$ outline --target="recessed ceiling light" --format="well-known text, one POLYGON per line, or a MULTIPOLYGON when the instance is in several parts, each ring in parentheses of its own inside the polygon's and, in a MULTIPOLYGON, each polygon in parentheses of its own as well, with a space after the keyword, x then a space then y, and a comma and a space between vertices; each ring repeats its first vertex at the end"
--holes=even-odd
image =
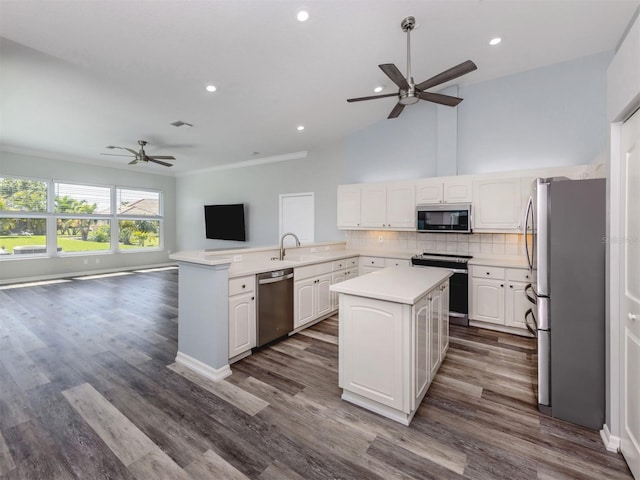
POLYGON ((378 86, 374 88, 374 92, 377 93, 381 92, 384 88, 383 86, 378 86))
POLYGON ((208 85, 206 88, 207 91, 210 92, 214 92, 218 89, 213 85, 208 85))
POLYGON ((300 126, 297 126, 297 130, 300 131, 302 131, 306 128, 302 125, 298 125, 300 126))
POLYGON ((297 16, 297 20, 301 22, 303 22, 307 21, 309 17, 309 13, 307 11, 303 10, 302 10, 298 12, 297 16))
POLYGON ((499 37, 495 37, 497 38, 494 38, 489 41, 489 45, 494 46, 495 46, 501 43, 502 39, 499 37))

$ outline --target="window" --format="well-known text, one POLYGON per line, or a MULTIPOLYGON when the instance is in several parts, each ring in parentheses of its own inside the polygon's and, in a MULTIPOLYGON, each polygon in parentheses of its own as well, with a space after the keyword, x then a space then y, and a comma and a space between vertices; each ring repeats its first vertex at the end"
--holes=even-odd
POLYGON ((161 217, 160 212, 161 197, 159 192, 117 188, 117 209, 119 238, 118 247, 121 250, 152 248, 160 248, 161 217))
POLYGON ((46 254, 46 217, 42 214, 47 211, 48 183, 41 180, 0 177, 0 258, 10 255, 41 255, 46 254))
POLYGON ((45 255, 56 255, 160 249, 162 244, 162 192, 120 187, 66 183, 49 180, 0 177, 0 259, 45 255))
POLYGON ((55 183, 54 211, 56 215, 56 244, 59 251, 69 253, 106 251, 111 250, 111 222, 109 216, 111 212, 111 187, 59 183, 55 183))

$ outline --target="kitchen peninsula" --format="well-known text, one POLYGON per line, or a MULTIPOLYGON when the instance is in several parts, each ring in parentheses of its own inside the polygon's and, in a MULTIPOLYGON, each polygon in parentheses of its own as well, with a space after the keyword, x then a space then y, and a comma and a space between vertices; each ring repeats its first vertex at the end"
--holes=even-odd
POLYGON ((343 390, 342 398, 405 425, 409 424, 446 354, 448 347, 449 319, 448 309, 449 299, 449 278, 453 273, 442 269, 428 268, 397 267, 384 269, 333 285, 329 289, 340 294, 339 305, 339 385, 343 390))

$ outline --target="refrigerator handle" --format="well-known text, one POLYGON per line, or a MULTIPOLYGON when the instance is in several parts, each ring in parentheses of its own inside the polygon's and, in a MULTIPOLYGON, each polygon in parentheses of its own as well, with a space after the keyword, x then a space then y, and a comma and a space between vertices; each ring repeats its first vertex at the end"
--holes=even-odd
POLYGON ((535 317, 531 308, 526 311, 525 316, 525 324, 528 331, 535 337, 537 337, 537 323, 535 317), (528 319, 530 316, 533 321, 533 326, 529 323, 528 319))
MULTIPOLYGON (((532 251, 529 252, 527 237, 527 233, 529 224, 529 214, 532 210, 533 206, 533 199, 534 198, 530 197, 528 203, 523 224, 523 230, 525 246, 526 254, 530 272, 534 271, 533 270, 533 251, 534 246, 532 242, 532 251)), ((534 235, 533 217, 531 215, 531 234, 534 235)))
POLYGON ((535 296, 535 292, 533 296, 530 296, 528 292, 529 289, 533 290, 532 288, 532 284, 530 283, 526 285, 524 291, 526 297, 531 303, 536 304, 538 304, 537 303, 535 296))

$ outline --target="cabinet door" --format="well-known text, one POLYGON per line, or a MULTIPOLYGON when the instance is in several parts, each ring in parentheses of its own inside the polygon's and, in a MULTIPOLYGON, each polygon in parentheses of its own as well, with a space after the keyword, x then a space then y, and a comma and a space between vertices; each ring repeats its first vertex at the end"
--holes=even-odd
POLYGON ((442 287, 441 294, 441 304, 440 327, 439 331, 440 333, 440 361, 443 361, 449 346, 449 285, 447 281, 442 287))
POLYGON ((357 267, 353 267, 348 270, 347 270, 346 274, 345 279, 349 279, 356 278, 359 274, 359 270, 357 267))
POLYGON ((361 211, 360 226, 365 227, 383 228, 387 226, 386 215, 386 187, 383 185, 363 185, 361 188, 361 211))
POLYGON ((331 273, 315 279, 316 299, 316 307, 315 318, 328 314, 333 310, 332 305, 332 298, 330 288, 332 277, 331 273))
POLYGON ((247 351, 256 346, 256 321, 255 298, 253 293, 247 293, 233 296, 229 298, 228 309, 229 307, 229 350, 228 357, 231 358, 247 351))
POLYGON ((294 287, 294 328, 297 328, 311 321, 315 318, 316 305, 315 304, 316 299, 315 290, 315 278, 311 278, 295 282, 294 287))
POLYGON ((472 192, 472 182, 470 178, 451 178, 443 181, 443 201, 446 203, 471 203, 473 199, 472 192))
POLYGON ((525 292, 526 283, 518 282, 508 281, 508 288, 506 291, 506 305, 505 324, 508 326, 526 329, 525 316, 526 311, 533 306, 526 297, 525 292))
POLYGON ((440 347, 439 343, 440 339, 439 329, 440 327, 441 301, 441 292, 437 290, 431 293, 430 312, 430 326, 429 341, 430 373, 431 381, 435 375, 440 364, 440 347))
POLYGON ((360 185, 338 185, 337 212, 337 216, 338 228, 359 227, 360 225, 360 209, 361 211, 360 185))
POLYGON ((413 183, 409 184, 404 183, 402 184, 391 184, 387 186, 386 203, 386 226, 394 228, 415 228, 416 224, 416 217, 415 186, 413 183))
POLYGON ((425 179, 417 182, 416 185, 416 204, 433 204, 442 203, 443 199, 443 185, 441 180, 437 179, 425 179))
POLYGON ((483 279, 479 278, 472 278, 472 319, 503 325, 505 324, 505 295, 504 280, 483 279))
POLYGON ((498 178, 474 181, 473 190, 473 229, 479 231, 491 231, 502 232, 507 231, 516 232, 520 231, 523 214, 522 207, 521 178, 498 178))
MULTIPOLYGON (((346 280, 346 271, 342 270, 343 271, 334 272, 332 275, 332 284, 336 284, 346 280)), ((337 310, 339 306, 339 294, 336 292, 331 292, 332 300, 331 298, 332 304, 332 310, 337 310)))
POLYGON ((425 394, 430 383, 429 332, 430 303, 428 297, 424 297, 414 306, 414 333, 413 331, 415 354, 414 375, 413 402, 412 409, 416 408, 419 402, 425 394))

